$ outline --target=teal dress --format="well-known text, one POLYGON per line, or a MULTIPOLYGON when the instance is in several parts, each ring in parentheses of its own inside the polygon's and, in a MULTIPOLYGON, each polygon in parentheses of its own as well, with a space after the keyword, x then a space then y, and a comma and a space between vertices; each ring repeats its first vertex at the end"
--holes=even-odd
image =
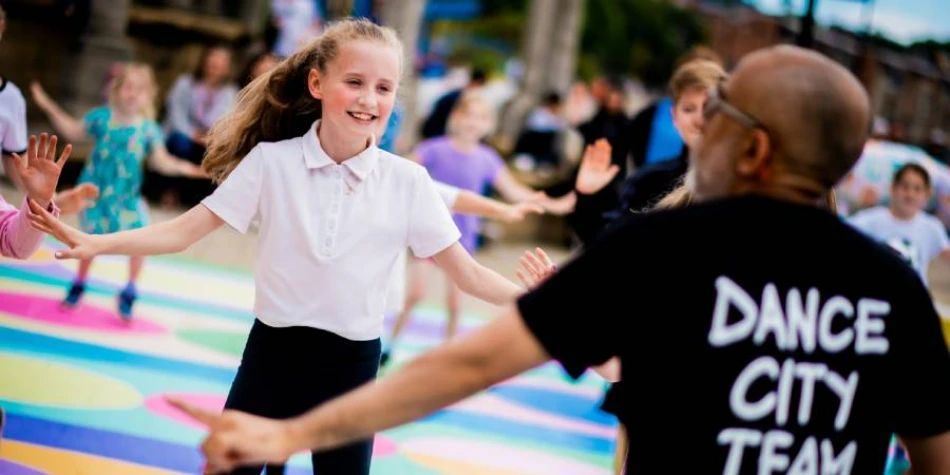
POLYGON ((95 140, 95 145, 79 178, 79 183, 91 183, 99 187, 100 194, 93 207, 88 208, 79 214, 80 226, 84 231, 95 235, 145 227, 148 223, 148 209, 140 191, 144 176, 143 163, 155 149, 164 145, 164 133, 154 120, 146 119, 134 125, 121 126, 111 123, 112 111, 107 107, 100 107, 89 112, 84 118, 87 134, 95 140))

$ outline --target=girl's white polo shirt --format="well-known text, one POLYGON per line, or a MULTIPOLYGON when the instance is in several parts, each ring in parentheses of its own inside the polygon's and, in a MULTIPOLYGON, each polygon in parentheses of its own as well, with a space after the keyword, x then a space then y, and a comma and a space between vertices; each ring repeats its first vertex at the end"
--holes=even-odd
MULTIPOLYGON (((396 270, 393 276, 393 281, 389 288, 385 310, 386 315, 397 314, 404 309, 408 277, 407 273, 408 269, 408 263, 407 252, 405 249, 397 259, 397 263, 396 270)), ((451 211, 455 204, 462 189, 437 181, 433 181, 446 207, 451 211)))
POLYGON ((381 336, 387 293, 395 272, 405 272, 399 265, 399 254, 409 247, 416 256, 424 258, 435 255, 458 241, 460 234, 434 184, 423 166, 376 148, 375 143, 356 156, 338 165, 323 151, 316 133, 318 120, 303 137, 257 145, 214 192, 201 203, 239 232, 245 233, 252 222, 259 221, 259 239, 255 273, 255 317, 274 327, 305 326, 323 329, 352 340, 369 340, 381 336))

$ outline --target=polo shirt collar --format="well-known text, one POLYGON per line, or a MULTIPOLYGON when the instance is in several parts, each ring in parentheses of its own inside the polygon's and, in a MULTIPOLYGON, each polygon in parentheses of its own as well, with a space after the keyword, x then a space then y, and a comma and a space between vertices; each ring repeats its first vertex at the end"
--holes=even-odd
MULTIPOLYGON (((321 146, 317 132, 321 120, 316 120, 303 139, 303 149, 305 161, 308 169, 317 169, 336 164, 328 155, 321 146)), ((378 161, 378 149, 375 140, 375 136, 371 136, 371 142, 367 148, 355 156, 346 160, 341 164, 349 170, 361 181, 367 177, 375 168, 378 161)))

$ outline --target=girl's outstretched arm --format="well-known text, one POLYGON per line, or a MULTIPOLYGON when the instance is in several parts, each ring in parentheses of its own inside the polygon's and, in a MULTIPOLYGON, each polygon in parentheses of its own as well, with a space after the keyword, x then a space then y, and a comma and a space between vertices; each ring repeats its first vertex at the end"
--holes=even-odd
POLYGON ((30 199, 31 223, 34 227, 51 235, 71 248, 56 253, 57 259, 67 259, 71 258, 86 259, 105 254, 140 256, 176 253, 184 250, 192 244, 221 226, 225 222, 203 205, 198 205, 181 215, 168 221, 133 230, 101 235, 89 235, 63 223, 30 199))
MULTIPOLYGON (((498 305, 512 302, 525 292, 525 288, 520 287, 496 272, 479 263, 457 242, 434 256, 435 261, 447 274, 452 281, 464 292, 488 302, 498 305)), ((532 282, 539 282, 552 273, 556 267, 539 248, 540 253, 530 256, 530 263, 532 279, 526 279, 524 274, 519 271, 519 278, 529 287, 533 286, 532 282)), ((522 265, 529 270, 529 266, 522 261, 522 265)))
POLYGON ((512 302, 526 290, 496 272, 478 263, 458 242, 457 242, 434 256, 436 263, 445 271, 448 276, 462 291, 485 301, 498 305, 512 302))
POLYGON ((69 142, 83 142, 87 137, 86 129, 82 120, 75 118, 62 109, 46 92, 38 82, 35 81, 31 83, 30 87, 34 101, 47 115, 56 131, 61 135, 69 142))

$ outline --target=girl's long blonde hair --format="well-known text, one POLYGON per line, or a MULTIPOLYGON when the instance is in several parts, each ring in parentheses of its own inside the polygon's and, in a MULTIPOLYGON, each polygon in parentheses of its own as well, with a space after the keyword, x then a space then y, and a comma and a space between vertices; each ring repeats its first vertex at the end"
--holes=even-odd
POLYGON ((399 57, 403 56, 401 43, 394 30, 377 25, 366 19, 346 19, 330 24, 322 35, 306 46, 281 62, 273 69, 254 80, 240 92, 233 110, 214 124, 209 133, 207 150, 202 166, 216 184, 222 182, 238 164, 258 143, 284 140, 304 135, 315 121, 321 117, 321 102, 310 94, 308 86, 308 74, 313 68, 324 75, 327 70, 327 66, 337 58, 343 44, 356 40, 374 41, 396 49, 399 57))
POLYGON ((689 189, 682 180, 678 180, 678 185, 657 201, 650 209, 649 211, 667 209, 672 209, 684 207, 690 204, 692 199, 689 189))
MULTIPOLYGON (((650 211, 668 209, 672 209, 684 207, 692 203, 692 198, 691 194, 687 186, 680 180, 679 185, 660 199, 650 209, 650 211)), ((834 190, 829 190, 820 200, 819 205, 833 213, 837 213, 837 200, 834 190)))
POLYGON ((142 63, 127 63, 121 65, 109 84, 108 93, 108 99, 110 108, 115 108, 118 97, 118 92, 122 85, 127 79, 129 75, 137 73, 143 74, 148 83, 148 100, 140 112, 144 116, 149 119, 156 119, 156 108, 157 86, 153 70, 149 65, 142 63))

